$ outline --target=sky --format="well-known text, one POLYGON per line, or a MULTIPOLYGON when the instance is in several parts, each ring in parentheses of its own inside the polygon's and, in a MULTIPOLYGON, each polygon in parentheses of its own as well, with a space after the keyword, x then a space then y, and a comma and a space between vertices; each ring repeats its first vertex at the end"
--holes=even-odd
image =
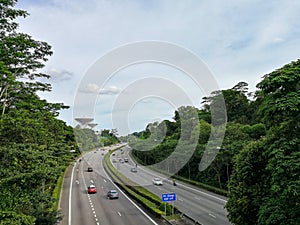
POLYGON ((97 123, 96 130, 116 128, 120 135, 143 130, 148 123, 167 119, 172 120, 175 110, 182 105, 193 105, 200 108, 202 98, 217 89, 229 89, 241 81, 248 82, 250 91, 255 91, 255 87, 264 75, 286 64, 299 58, 300 48, 300 0, 274 0, 270 1, 254 0, 233 0, 223 1, 219 0, 201 1, 193 0, 189 1, 169 0, 160 1, 132 0, 117 0, 113 1, 103 0, 20 0, 15 7, 26 10, 30 14, 27 18, 18 19, 20 32, 27 33, 37 40, 45 41, 52 46, 53 54, 46 63, 43 70, 52 77, 45 82, 52 83, 52 92, 38 94, 51 102, 62 102, 71 108, 61 112, 59 118, 74 126, 78 124, 74 118, 94 118, 93 123, 97 123))

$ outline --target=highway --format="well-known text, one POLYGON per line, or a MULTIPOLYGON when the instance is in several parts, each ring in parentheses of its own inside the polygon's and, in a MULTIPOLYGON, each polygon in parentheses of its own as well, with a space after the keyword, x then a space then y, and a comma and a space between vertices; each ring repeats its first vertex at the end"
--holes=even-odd
POLYGON ((64 217, 60 224, 63 225, 107 225, 131 225, 135 224, 152 225, 157 225, 162 223, 160 221, 156 221, 151 218, 126 196, 112 183, 102 167, 102 160, 103 156, 107 151, 100 150, 84 154, 81 161, 78 160, 74 165, 70 167, 65 176, 60 204, 64 217), (119 199, 109 200, 106 196, 107 192, 112 189, 116 189, 119 193, 119 199), (87 194, 87 188, 90 184, 94 184, 97 188, 97 194, 87 194), (93 168, 94 172, 88 172, 87 169, 90 165, 93 168))
MULTIPOLYGON (((151 224, 163 224, 155 218, 155 221, 126 196, 112 183, 102 167, 102 159, 109 149, 104 150, 94 151, 84 154, 80 163, 78 160, 74 165, 70 167, 66 174, 60 204, 64 217, 59 225, 112 225, 116 224, 120 225, 151 224), (121 197, 116 200, 110 200, 106 198, 106 193, 112 189, 117 189, 121 197), (87 194, 87 188, 90 184, 94 184, 97 188, 97 194, 87 194), (94 172, 88 172, 86 168, 90 166, 93 168, 94 172)), ((203 225, 228 225, 230 224, 226 216, 227 212, 224 208, 226 202, 226 198, 209 192, 177 181, 177 186, 173 186, 171 180, 163 175, 159 174, 139 165, 137 168, 138 173, 133 173, 129 170, 136 165, 129 155, 130 147, 124 147, 121 152, 119 149, 111 158, 112 164, 123 174, 138 184, 144 187, 159 196, 163 193, 176 193, 177 199, 172 203, 176 206, 184 213, 196 220, 203 225), (156 186, 152 184, 153 177, 161 177, 165 183, 161 186, 156 186), (129 163, 124 163, 119 162, 118 158, 129 158, 129 163)))
POLYGON ((172 181, 165 176, 148 169, 148 168, 138 165, 137 170, 139 172, 133 173, 129 170, 137 165, 135 163, 129 156, 130 147, 123 147, 123 152, 119 150, 115 152, 115 156, 111 156, 111 160, 116 168, 123 174, 136 183, 146 188, 160 197, 164 193, 176 193, 177 199, 174 203, 181 211, 191 217, 197 221, 201 224, 206 225, 231 225, 227 218, 227 213, 224 208, 226 201, 227 201, 225 197, 191 186, 177 181, 177 186, 173 186, 172 181), (162 178, 164 182, 162 186, 156 186, 152 184, 152 180, 154 177, 158 177, 162 178), (129 158, 129 163, 120 163, 118 159, 121 158, 125 158, 129 158))

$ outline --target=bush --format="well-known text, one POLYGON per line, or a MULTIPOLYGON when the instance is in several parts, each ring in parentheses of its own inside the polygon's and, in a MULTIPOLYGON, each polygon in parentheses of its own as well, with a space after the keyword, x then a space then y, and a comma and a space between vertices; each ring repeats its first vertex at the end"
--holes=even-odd
POLYGON ((166 216, 168 216, 172 214, 172 209, 169 203, 161 203, 159 207, 159 211, 160 210, 164 212, 166 212, 166 216))

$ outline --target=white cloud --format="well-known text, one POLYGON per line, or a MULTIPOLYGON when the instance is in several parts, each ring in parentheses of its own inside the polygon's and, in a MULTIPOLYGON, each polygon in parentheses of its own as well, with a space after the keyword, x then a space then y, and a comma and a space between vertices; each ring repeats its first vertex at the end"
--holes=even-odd
MULTIPOLYGON (((53 47, 54 54, 50 58, 46 65, 45 71, 49 71, 53 80, 53 92, 47 95, 48 99, 67 102, 71 107, 79 82, 93 63, 112 49, 129 42, 148 40, 160 40, 174 43, 191 50, 203 60, 213 72, 217 81, 222 89, 230 88, 240 81, 248 82, 252 90, 264 74, 271 71, 299 58, 300 46, 300 2, 296 0, 287 0, 265 1, 260 0, 200 1, 193 0, 187 1, 116 1, 94 0, 83 1, 79 0, 48 0, 46 1, 19 1, 18 6, 28 11, 31 15, 26 20, 20 19, 20 29, 31 35, 36 39, 46 41, 53 47)), ((113 99, 108 97, 116 96, 137 76, 132 69, 132 73, 125 76, 119 76, 101 90, 97 83, 92 80, 82 91, 86 93, 99 93, 105 97, 101 103, 101 111, 109 112, 113 99)), ((189 96, 198 95, 197 90, 178 75, 174 82, 185 89, 189 96)), ((66 112, 62 118, 72 125, 70 109, 68 117, 66 112)), ((156 110, 161 116, 165 114, 163 106, 161 110, 157 106, 156 110)), ((98 122, 103 125, 106 121, 98 122)), ((138 123, 131 126, 138 127, 138 123)), ((145 128, 143 123, 140 128, 145 128)), ((176 96, 176 92, 172 93, 176 96)))
POLYGON ((92 83, 85 85, 82 89, 78 90, 84 93, 96 94, 105 95, 114 95, 118 94, 121 90, 121 89, 115 86, 110 86, 106 88, 100 88, 97 84, 93 84, 92 83))
POLYGON ((67 81, 71 79, 72 79, 73 75, 73 72, 69 71, 65 69, 60 69, 52 68, 45 72, 50 75, 50 79, 54 81, 67 81))
POLYGON ((121 89, 116 87, 117 86, 110 86, 110 87, 102 89, 100 89, 100 94, 105 95, 115 95, 119 93, 120 93, 121 89))

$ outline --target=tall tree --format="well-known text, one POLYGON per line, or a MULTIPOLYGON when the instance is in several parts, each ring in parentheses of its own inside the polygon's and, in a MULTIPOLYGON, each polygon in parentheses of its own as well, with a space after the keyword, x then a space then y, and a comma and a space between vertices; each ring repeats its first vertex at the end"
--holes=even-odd
POLYGON ((23 10, 18 10, 13 8, 17 1, 13 0, 2 0, 0 3, 0 21, 1 19, 0 28, 0 70, 1 74, 0 83, 0 106, 2 115, 5 113, 6 109, 14 107, 14 101, 17 95, 20 97, 19 92, 26 92, 26 96, 33 95, 38 91, 49 91, 51 89, 49 84, 39 82, 36 78, 49 78, 49 76, 43 73, 38 70, 44 67, 44 62, 47 61, 47 57, 52 54, 51 47, 45 42, 37 41, 27 34, 17 32, 18 24, 14 22, 17 17, 25 17, 29 14, 23 10))
MULTIPOLYGON (((258 114, 262 120, 267 126, 268 130, 265 137, 263 137, 242 150, 235 158, 234 173, 229 185, 230 189, 229 200, 226 206, 229 212, 229 218, 232 223, 237 224, 262 224, 266 225, 285 224, 300 224, 300 151, 300 137, 299 139, 300 129, 300 59, 284 66, 284 67, 264 76, 264 78, 257 86, 259 90, 256 95, 259 103, 258 114)), ((257 128, 261 131, 263 127, 260 124, 257 128)))
POLYGON ((36 41, 27 34, 18 33, 18 24, 14 21, 19 17, 26 17, 28 13, 22 10, 14 9, 16 0, 0 0, 0 140, 1 144, 0 149, 0 218, 1 224, 56 224, 56 212, 53 208, 54 200, 51 193, 58 177, 74 157, 69 150, 74 143, 74 135, 63 121, 57 120, 58 111, 65 107, 60 103, 49 103, 45 100, 41 100, 37 94, 38 91, 51 91, 50 84, 40 82, 40 78, 48 78, 49 76, 41 72, 47 59, 52 53, 49 45, 45 42, 36 41))
POLYGON ((287 64, 283 67, 265 75, 264 78, 257 86, 259 89, 256 93, 257 99, 262 102, 262 103, 259 109, 259 114, 262 119, 269 127, 280 123, 284 121, 292 120, 297 121, 299 117, 300 101, 300 60, 287 64))

